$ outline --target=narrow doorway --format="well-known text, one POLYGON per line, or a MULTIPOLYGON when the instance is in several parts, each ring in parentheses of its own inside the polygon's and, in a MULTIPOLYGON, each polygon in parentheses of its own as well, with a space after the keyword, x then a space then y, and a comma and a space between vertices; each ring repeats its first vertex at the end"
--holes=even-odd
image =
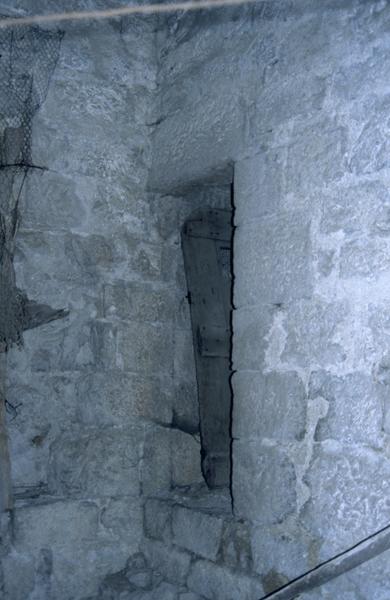
POLYGON ((231 421, 232 395, 230 383, 231 367, 231 338, 232 286, 233 282, 232 261, 233 214, 231 210, 205 208, 194 212, 185 223, 182 230, 182 244, 191 318, 199 403, 201 446, 201 462, 203 475, 209 488, 229 487, 231 478, 231 421))

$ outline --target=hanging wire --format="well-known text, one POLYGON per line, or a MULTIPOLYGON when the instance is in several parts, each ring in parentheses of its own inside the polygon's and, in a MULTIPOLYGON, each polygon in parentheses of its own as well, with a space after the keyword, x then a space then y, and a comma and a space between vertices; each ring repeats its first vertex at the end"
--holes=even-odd
POLYGON ((101 19, 118 18, 129 15, 142 14, 148 15, 165 13, 177 11, 190 11, 208 9, 229 6, 236 6, 258 2, 261 0, 191 0, 183 2, 175 2, 163 4, 137 5, 133 5, 113 9, 86 11, 76 11, 19 17, 13 17, 5 19, 0 19, 0 29, 24 25, 41 24, 46 23, 70 21, 78 21, 96 19, 101 19))

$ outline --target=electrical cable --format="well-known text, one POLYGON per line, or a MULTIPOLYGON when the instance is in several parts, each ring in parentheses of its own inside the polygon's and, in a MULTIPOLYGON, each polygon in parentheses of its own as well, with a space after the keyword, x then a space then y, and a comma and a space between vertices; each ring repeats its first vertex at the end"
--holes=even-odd
POLYGON ((17 26, 69 21, 77 21, 98 19, 119 18, 125 16, 138 14, 143 15, 159 14, 180 11, 191 11, 216 8, 220 7, 237 6, 258 2, 261 0, 189 0, 182 2, 173 2, 162 4, 138 5, 133 5, 113 9, 85 11, 76 11, 16 17, 0 18, 0 29, 17 26))
POLYGON ((260 600, 292 600, 302 593, 310 591, 315 588, 326 583, 355 568, 384 552, 390 549, 390 523, 388 525, 368 536, 351 547, 341 552, 285 584, 279 588, 261 598, 260 600))

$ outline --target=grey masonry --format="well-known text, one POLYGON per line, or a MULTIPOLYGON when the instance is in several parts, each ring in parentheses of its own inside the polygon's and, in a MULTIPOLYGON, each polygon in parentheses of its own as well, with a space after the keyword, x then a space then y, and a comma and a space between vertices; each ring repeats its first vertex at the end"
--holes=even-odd
MULTIPOLYGON (((0 353, 2 381, 8 408, 6 424, 0 423, 2 486, 12 482, 12 513, 2 514, 0 595, 6 600, 255 600, 390 523, 389 387, 390 383, 390 201, 389 193, 390 5, 384 0, 260 0, 247 6, 96 22, 41 26, 51 31, 63 30, 58 59, 43 103, 33 120, 31 159, 19 201, 19 220, 13 259, 17 286, 34 302, 69 311, 69 315, 25 332, 23 346, 0 353), (192 336, 180 236, 183 224, 197 208, 229 209, 232 196, 234 205, 232 388, 232 489, 207 490, 201 470, 198 402, 192 336)), ((307 600, 389 600, 388 552, 301 597, 307 600)), ((0 12, 6 15, 124 5, 128 2, 1 1, 0 12)), ((9 509, 8 495, 2 487, 1 502, 9 509)))

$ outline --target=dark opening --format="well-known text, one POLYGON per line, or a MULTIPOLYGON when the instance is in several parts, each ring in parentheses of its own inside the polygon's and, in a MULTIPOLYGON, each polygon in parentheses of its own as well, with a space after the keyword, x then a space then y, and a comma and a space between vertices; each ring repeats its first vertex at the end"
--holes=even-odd
POLYGON ((231 425, 232 393, 230 384, 231 368, 231 347, 232 329, 231 325, 233 276, 232 265, 233 210, 214 209, 209 207, 195 211, 185 223, 182 230, 182 244, 190 308, 199 399, 202 473, 209 488, 229 487, 231 477, 231 425))

